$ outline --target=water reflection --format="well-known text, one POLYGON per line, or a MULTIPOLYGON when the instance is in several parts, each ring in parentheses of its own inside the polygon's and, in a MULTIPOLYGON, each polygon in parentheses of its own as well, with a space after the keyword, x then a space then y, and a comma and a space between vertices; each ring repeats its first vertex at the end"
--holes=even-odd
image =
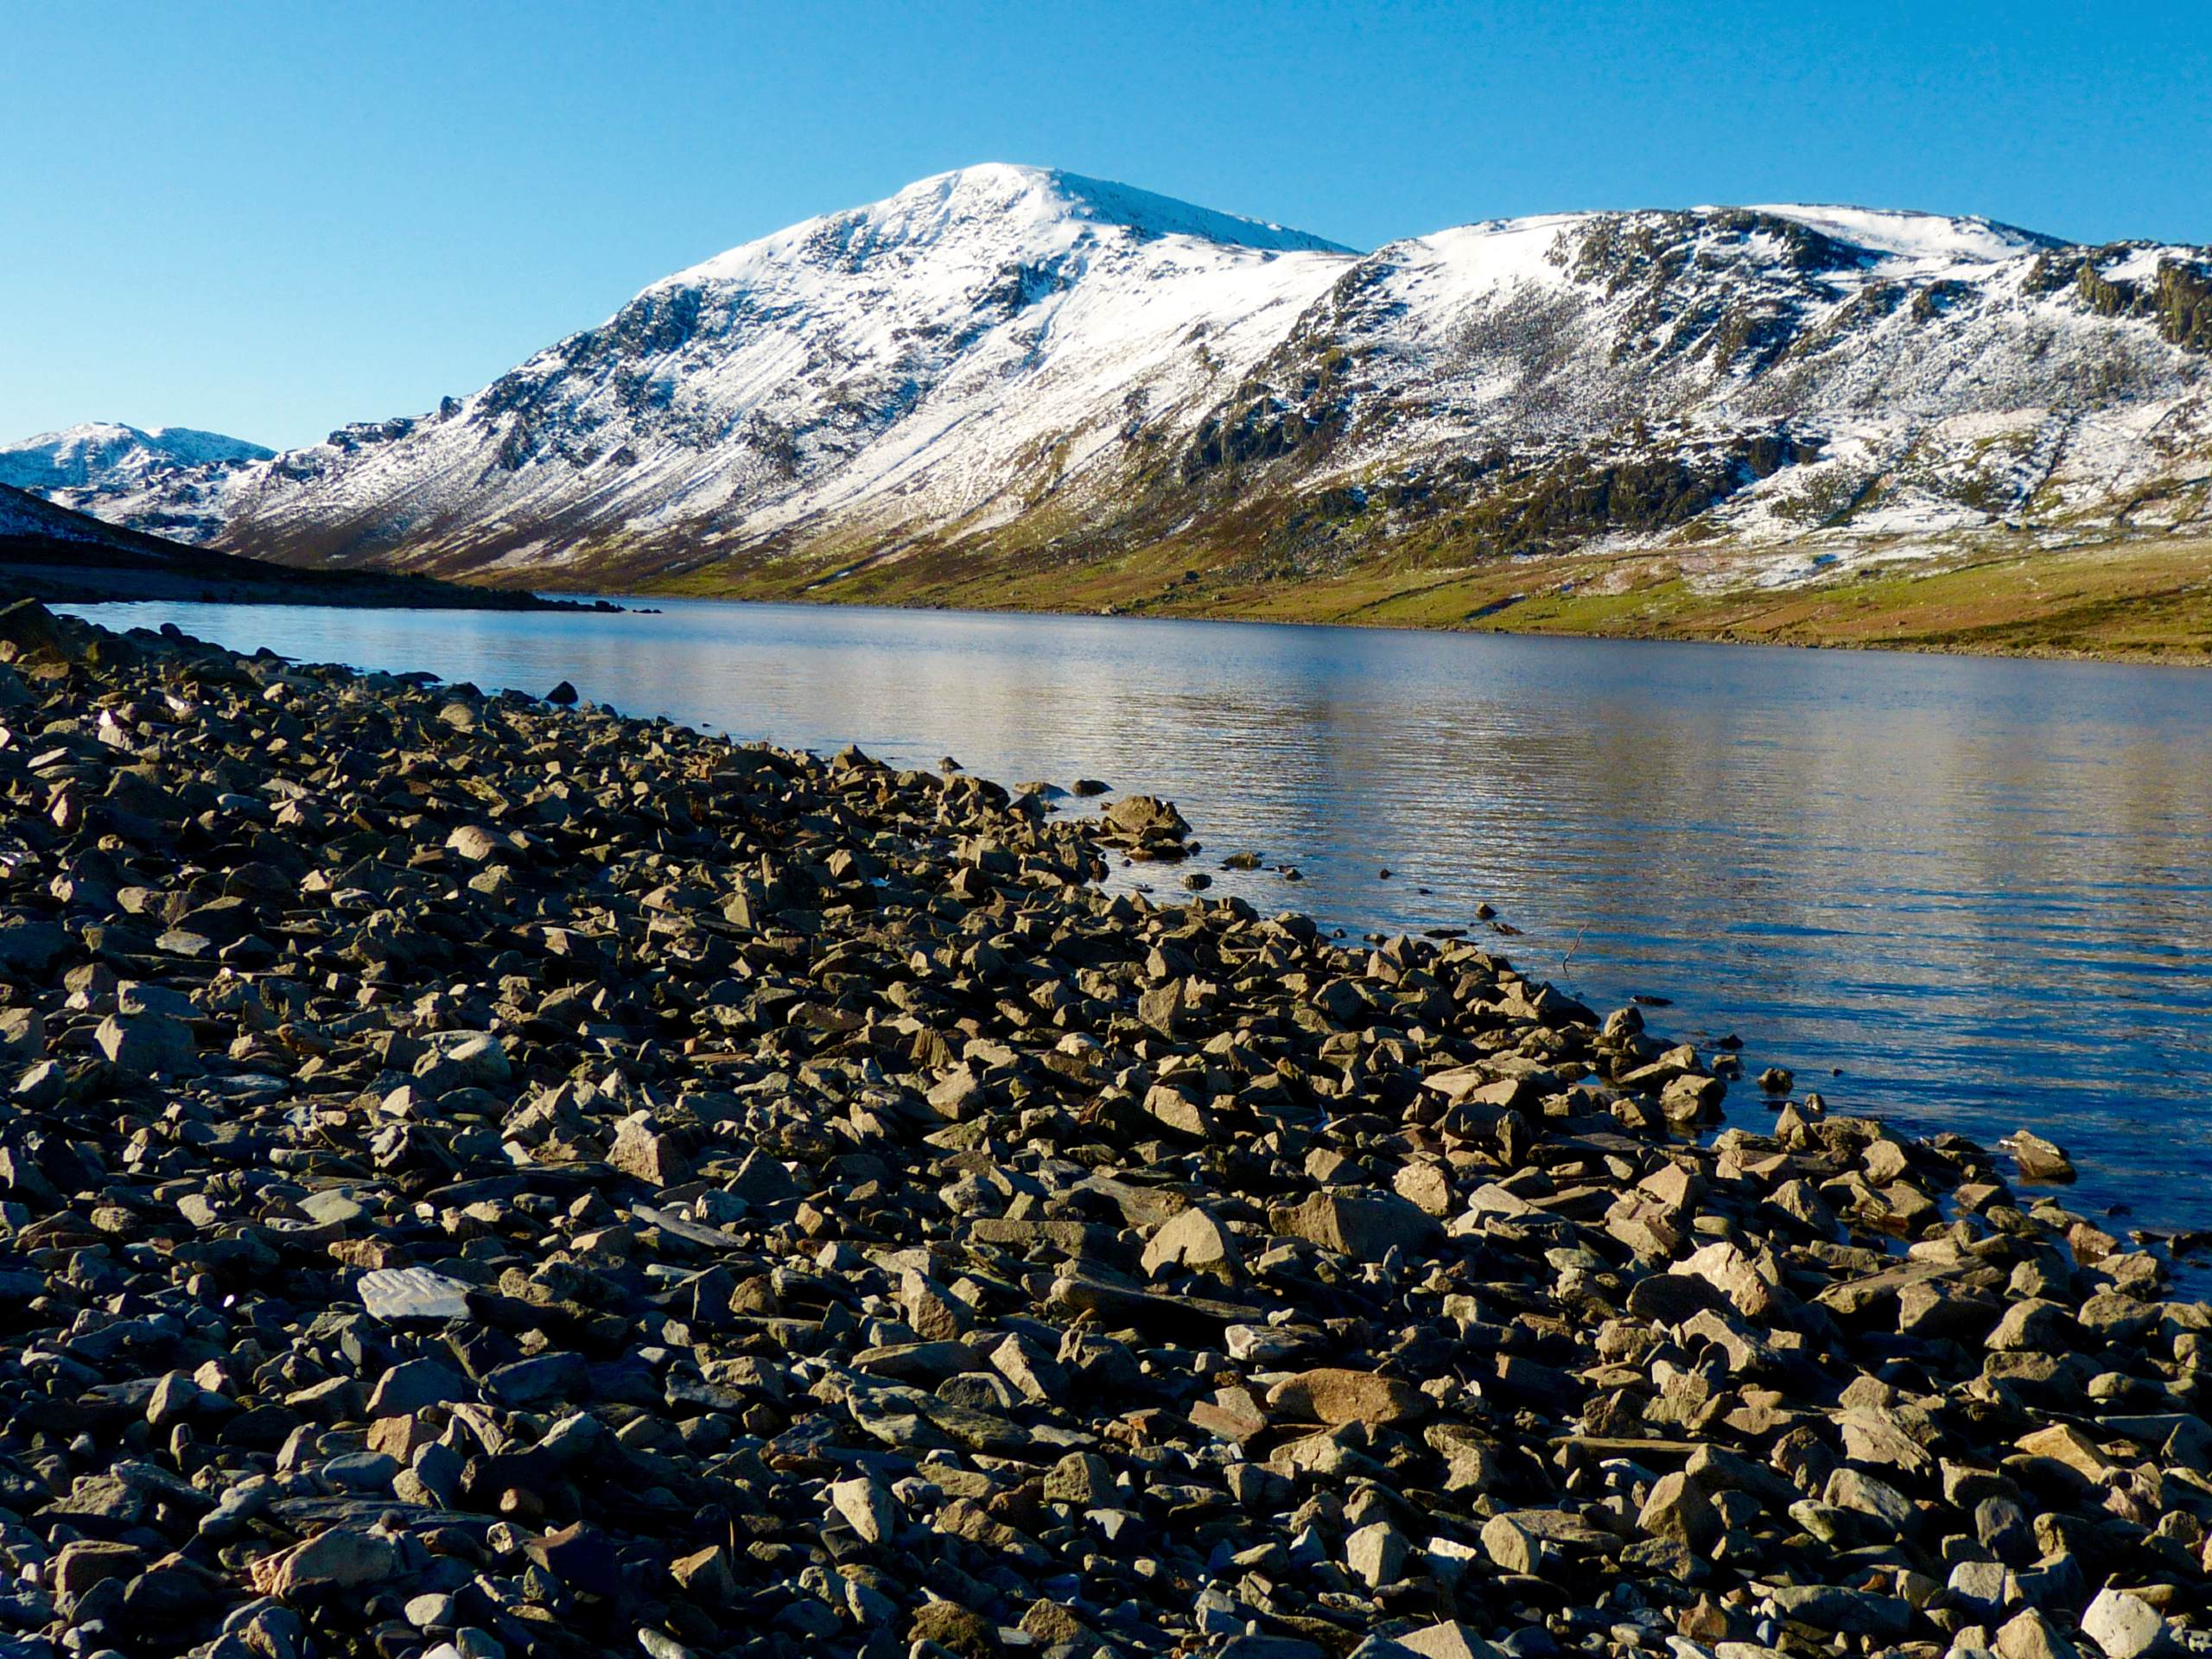
POLYGON ((1484 899, 1527 932, 1506 946, 1535 972, 1563 976, 1593 1001, 1663 993, 1671 1030, 1745 1036, 1749 1064, 1789 1063, 1840 1106, 1992 1139, 2026 1122, 2056 1130, 2089 1172, 2077 1202, 2132 1201, 2137 1220, 2212 1226, 2212 856, 2202 806, 2212 791, 2212 676, 2149 669, 1715 647, 1606 644, 1230 625, 671 603, 662 615, 439 613, 161 605, 103 607, 120 621, 169 621, 233 645, 541 690, 568 677, 589 698, 784 744, 827 749, 851 741, 893 762, 933 765, 944 753, 1007 782, 1093 776, 1177 798, 1206 842, 1205 866, 1246 848, 1300 868, 1307 880, 1216 871, 1217 888, 1361 931, 1462 925, 1484 899))

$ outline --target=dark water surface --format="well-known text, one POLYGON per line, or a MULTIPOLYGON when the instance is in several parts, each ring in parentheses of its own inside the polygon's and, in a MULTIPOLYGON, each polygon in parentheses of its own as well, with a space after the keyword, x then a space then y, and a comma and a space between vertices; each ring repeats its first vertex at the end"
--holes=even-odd
MULTIPOLYGON (((1653 1027, 1703 1040, 1740 1033, 1748 1071, 1784 1063, 1838 1108, 1991 1141, 2027 1124, 2067 1144, 2085 1173, 2070 1204, 2094 1213, 2124 1204, 2133 1224, 2212 1228, 2212 673, 2103 665, 1181 622, 670 602, 662 614, 451 613, 149 604, 86 608, 117 625, 176 624, 228 645, 543 692, 563 677, 615 708, 824 752, 852 741, 887 761, 934 766, 943 754, 1006 783, 1090 776, 1177 799, 1206 847, 1198 864, 1265 912, 1296 907, 1357 932, 1466 925, 1484 899, 1526 934, 1501 944, 1525 968, 1607 1007, 1636 993, 1671 997, 1653 1027), (1251 849, 1306 877, 1218 871, 1221 855, 1251 849)), ((1765 1114, 1741 1085, 1731 1113, 1756 1128, 1765 1114)), ((1154 868, 1120 875, 1178 893, 1176 875, 1154 868)))

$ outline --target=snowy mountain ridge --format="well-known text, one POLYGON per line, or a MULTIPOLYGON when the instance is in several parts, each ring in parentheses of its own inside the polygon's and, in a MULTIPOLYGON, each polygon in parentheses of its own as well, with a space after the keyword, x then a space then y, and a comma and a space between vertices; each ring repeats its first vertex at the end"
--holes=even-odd
POLYGON ((988 165, 925 179, 879 203, 802 222, 652 283, 612 316, 427 415, 350 426, 288 453, 121 467, 43 486, 56 499, 118 521, 297 563, 379 563, 555 586, 677 581, 703 588, 774 578, 792 588, 916 562, 1071 569, 1165 543, 1197 563, 1291 581, 1377 557, 1440 563, 1592 548, 1743 547, 1777 580, 1867 546, 1895 552, 1973 534, 2149 533, 2212 524, 2212 253, 2141 242, 2087 248, 1982 219, 1818 205, 1562 214, 1476 223, 1358 254, 1319 238, 1049 169, 988 165))
POLYGON ((149 432, 118 423, 83 423, 61 430, 37 435, 0 448, 0 483, 16 488, 50 491, 143 480, 157 472, 272 458, 272 449, 219 434, 179 427, 163 427, 149 432))

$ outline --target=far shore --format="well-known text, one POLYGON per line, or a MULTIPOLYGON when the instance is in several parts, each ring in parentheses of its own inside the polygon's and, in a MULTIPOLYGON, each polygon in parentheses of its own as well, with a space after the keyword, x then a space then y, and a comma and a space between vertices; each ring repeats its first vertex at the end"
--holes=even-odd
POLYGON ((626 588, 637 598, 685 597, 1022 613, 1095 614, 1610 639, 1667 640, 2212 667, 2212 542, 2139 541, 2048 550, 1987 549, 1917 562, 1873 563, 1839 576, 1772 588, 1700 582, 1691 572, 1646 551, 1495 561, 1452 569, 1368 568, 1297 582, 1244 582, 1227 569, 1184 569, 1188 550, 1160 547, 1080 569, 1038 569, 1015 555, 996 568, 978 558, 950 569, 942 559, 852 565, 832 575, 793 561, 741 569, 733 564, 633 585, 589 577, 566 586, 581 594, 626 588))
POLYGON ((1367 566, 1303 580, 1245 580, 1232 568, 1185 568, 1192 551, 1166 545, 1092 563, 1043 568, 1020 553, 851 562, 825 574, 816 561, 730 562, 667 578, 632 579, 607 562, 572 564, 563 581, 538 569, 529 589, 442 569, 437 575, 364 569, 307 571, 270 564, 267 581, 237 572, 255 561, 217 555, 221 571, 185 573, 14 563, 0 569, 0 589, 67 604, 153 601, 517 609, 687 598, 989 613, 1139 617, 1897 652, 2204 667, 2212 664, 2212 541, 2140 541, 2050 549, 1986 548, 1915 560, 1871 561, 1833 576, 1762 587, 1713 575, 1732 555, 1701 553, 1699 565, 1644 550, 1497 560, 1449 569, 1367 566))

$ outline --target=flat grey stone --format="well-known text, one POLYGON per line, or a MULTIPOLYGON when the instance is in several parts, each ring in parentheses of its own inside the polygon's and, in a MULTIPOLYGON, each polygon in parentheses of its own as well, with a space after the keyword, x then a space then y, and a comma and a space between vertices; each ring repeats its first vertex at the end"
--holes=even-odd
POLYGON ((416 1320, 444 1321, 467 1317, 467 1284, 420 1268, 375 1269, 363 1275, 357 1289, 364 1306, 372 1316, 390 1321, 416 1320))

